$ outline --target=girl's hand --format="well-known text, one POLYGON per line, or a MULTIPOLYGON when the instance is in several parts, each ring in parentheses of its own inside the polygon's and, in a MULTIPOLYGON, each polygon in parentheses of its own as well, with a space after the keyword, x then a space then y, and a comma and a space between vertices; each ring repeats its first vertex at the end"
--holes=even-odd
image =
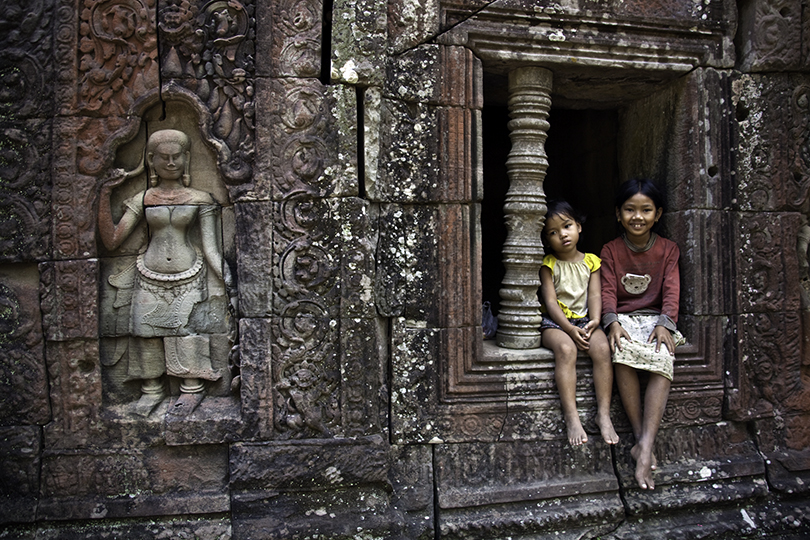
POLYGON ((618 321, 617 321, 610 324, 608 328, 608 340, 611 352, 612 354, 617 350, 622 351, 621 342, 622 337, 628 341, 632 341, 630 335, 626 332, 618 321))
POLYGON ((589 348, 588 337, 589 339, 589 334, 587 334, 585 329, 577 327, 572 325, 572 327, 568 330, 566 332, 573 341, 579 350, 587 351, 589 348))
POLYGON ((659 352, 661 345, 665 345, 670 355, 674 355, 675 347, 674 339, 670 331, 663 326, 657 325, 654 329, 649 338, 647 343, 656 343, 655 351, 659 352))
POLYGON ((589 340, 591 335, 595 329, 599 327, 600 320, 590 320, 585 327, 585 340, 589 340))

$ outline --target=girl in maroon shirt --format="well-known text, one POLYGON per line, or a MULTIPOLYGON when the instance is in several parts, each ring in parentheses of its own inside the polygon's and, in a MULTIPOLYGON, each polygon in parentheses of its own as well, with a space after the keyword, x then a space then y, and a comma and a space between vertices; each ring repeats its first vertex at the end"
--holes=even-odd
POLYGON ((603 323, 613 357, 616 381, 625 410, 634 432, 636 443, 630 451, 636 462, 635 478, 642 489, 654 489, 652 471, 655 466, 653 444, 666 406, 672 378, 675 347, 685 341, 676 328, 678 315, 680 286, 678 265, 679 249, 675 243, 657 235, 652 229, 663 213, 661 192, 648 180, 631 180, 620 186, 616 201, 616 216, 624 231, 622 236, 606 244, 601 251, 603 323), (649 379, 642 406, 638 369, 649 372, 649 379))

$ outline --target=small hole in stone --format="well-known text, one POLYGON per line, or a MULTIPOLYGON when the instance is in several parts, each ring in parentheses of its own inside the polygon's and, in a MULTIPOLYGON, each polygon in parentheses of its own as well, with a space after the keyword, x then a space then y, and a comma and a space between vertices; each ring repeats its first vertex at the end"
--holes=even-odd
POLYGON ((748 109, 743 102, 739 102, 736 108, 736 117, 737 121, 745 121, 748 117, 749 113, 748 109))
POLYGON ((709 176, 712 177, 716 176, 718 173, 718 167, 713 165, 709 167, 708 172, 709 176))

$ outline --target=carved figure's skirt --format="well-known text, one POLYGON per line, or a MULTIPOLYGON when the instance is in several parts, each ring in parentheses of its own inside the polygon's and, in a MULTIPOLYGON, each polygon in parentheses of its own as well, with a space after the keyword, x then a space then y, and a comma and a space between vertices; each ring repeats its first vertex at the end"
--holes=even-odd
POLYGON ((206 269, 203 263, 202 254, 198 252, 197 264, 188 271, 181 274, 159 274, 144 268, 141 256, 138 261, 131 307, 130 332, 132 336, 145 337, 181 336, 197 333, 187 327, 189 319, 195 306, 207 298, 207 286, 206 269))
MULTIPOLYGON (((613 355, 613 362, 661 375, 672 381, 673 377, 673 362, 675 357, 668 351, 665 345, 661 346, 659 352, 655 351, 656 343, 646 343, 658 320, 658 315, 638 315, 618 314, 619 322, 623 328, 632 338, 632 342, 622 341, 622 351, 616 350, 613 355)), ((679 331, 674 331, 673 336, 676 346, 684 344, 685 340, 679 331)))

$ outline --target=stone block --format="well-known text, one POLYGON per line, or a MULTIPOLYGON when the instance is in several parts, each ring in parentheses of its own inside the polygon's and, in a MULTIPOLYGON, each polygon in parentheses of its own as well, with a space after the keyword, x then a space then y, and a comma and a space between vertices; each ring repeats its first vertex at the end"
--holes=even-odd
POLYGON ((374 241, 377 230, 377 222, 376 209, 366 201, 356 198, 348 198, 335 199, 331 204, 334 210, 335 219, 340 223, 340 233, 338 239, 338 244, 340 251, 340 311, 341 317, 353 317, 369 318, 377 316, 374 294, 374 278, 376 274, 374 241))
POLYGON ((316 440, 261 443, 238 443, 231 446, 230 459, 230 485, 235 492, 266 491, 270 493, 338 489, 357 485, 388 484, 387 472, 389 464, 388 446, 381 436, 347 439, 320 439, 316 440))
POLYGON ((557 498, 617 491, 618 487, 611 463, 610 448, 603 444, 591 445, 575 448, 562 441, 513 441, 509 442, 441 444, 436 447, 437 496, 440 508, 448 509, 557 498))
POLYGON ((376 201, 411 203, 422 203, 432 201, 439 186, 439 161, 438 157, 440 133, 439 116, 436 107, 421 103, 409 103, 382 97, 381 102, 380 131, 380 149, 377 185, 367 185, 367 192, 370 199, 376 201))
POLYGON ((567 530, 598 532, 606 523, 617 523, 623 519, 624 512, 611 462, 609 446, 602 444, 594 446, 590 444, 575 448, 562 441, 514 442, 436 445, 437 504, 441 510, 439 524, 443 538, 503 538, 510 535, 529 534, 540 535, 542 531, 562 526, 567 530), (476 522, 483 529, 474 533, 469 529, 476 522), (522 510, 523 517, 517 517, 522 510))
POLYGON ((539 501, 533 501, 498 505, 490 507, 478 507, 444 510, 438 520, 439 534, 442 539, 465 540, 471 539, 482 540, 493 538, 535 538, 556 537, 564 533, 570 534, 572 538, 604 537, 616 528, 623 519, 620 500, 614 493, 602 494, 594 493, 584 497, 569 497, 539 501))
POLYGON ((99 336, 98 319, 98 280, 99 272, 97 259, 61 261, 40 264, 41 307, 43 315, 43 325, 46 338, 53 341, 64 341, 79 338, 95 338, 99 336))
POLYGON ((731 207, 733 194, 735 142, 733 128, 735 113, 731 97, 732 75, 709 68, 695 70, 684 78, 682 85, 675 85, 678 90, 677 99, 669 119, 672 124, 671 138, 667 143, 669 154, 666 167, 668 204, 671 209, 683 210, 697 208, 725 209, 731 207))
POLYGON ((173 410, 177 403, 176 399, 170 400, 165 418, 164 440, 168 446, 174 446, 197 447, 201 445, 218 444, 243 439, 246 425, 242 418, 239 401, 236 397, 217 397, 211 388, 207 388, 203 399, 190 414, 173 414, 173 410))
POLYGON ((660 90, 633 102, 621 113, 620 154, 627 168, 627 177, 645 177, 653 179, 666 179, 668 210, 709 209, 727 209, 732 203, 735 170, 733 159, 734 143, 732 126, 734 111, 731 98, 730 77, 727 73, 709 69, 698 69, 660 90))
POLYGON ((395 0, 387 3, 387 20, 388 48, 390 53, 397 54, 410 49, 429 40, 439 32, 441 16, 440 2, 436 0, 430 0, 418 3, 407 0, 395 0))
POLYGON ((691 426, 674 429, 662 428, 656 438, 654 451, 659 467, 654 471, 655 491, 640 490, 634 477, 635 463, 630 454, 632 439, 622 439, 616 450, 618 480, 623 489, 628 513, 642 516, 655 513, 665 508, 672 509, 699 508, 703 505, 725 503, 765 495, 768 491, 763 460, 744 425, 728 422, 721 422, 716 424, 691 426))
POLYGON ((358 84, 364 87, 381 85, 384 78, 385 56, 387 40, 386 13, 386 3, 378 0, 336 0, 332 6, 331 46, 332 80, 346 83, 352 85, 358 84))
MULTIPOLYGON (((101 538, 159 538, 163 536, 171 538, 197 538, 209 540, 229 540, 233 537, 231 522, 228 517, 186 517, 182 518, 174 517, 127 520, 112 520, 96 519, 88 522, 72 523, 48 522, 38 527, 36 533, 39 538, 50 540, 91 540, 101 538)), ((19 536, 20 540, 31 536, 19 536)), ((18 538, 11 535, 9 538, 18 538)))
POLYGON ((436 207, 385 205, 380 208, 380 230, 377 248, 377 278, 376 289, 378 309, 384 316, 399 315, 432 327, 455 327, 476 324, 480 317, 480 279, 477 274, 481 251, 474 238, 476 209, 468 205, 447 204, 436 207))
POLYGON ((42 442, 39 428, 34 426, 12 426, 0 428, 0 460, 4 464, 0 470, 0 520, 0 524, 33 522, 36 517, 37 499, 40 489, 40 469, 42 442))
POLYGON ((258 162, 255 197, 279 200, 298 196, 319 197, 357 194, 357 130, 356 93, 354 89, 340 85, 325 87, 315 79, 272 79, 258 81, 256 98, 261 105, 258 116, 257 137, 258 162))
MULTIPOLYGON (((255 52, 256 22, 254 1, 244 0, 221 5, 212 5, 202 1, 190 2, 184 5, 167 4, 159 6, 157 13, 158 24, 161 31, 156 35, 161 55, 161 75, 163 79, 225 79, 233 80, 253 75, 255 52)), ((197 80, 180 83, 192 87, 206 84, 197 80)), ((200 95, 204 102, 208 96, 200 95)))
MULTIPOLYGON (((437 426, 433 425, 435 414, 433 413, 439 400, 439 375, 440 331, 436 329, 422 328, 408 328, 404 319, 398 318, 393 321, 391 334, 389 338, 391 355, 391 398, 391 438, 396 444, 413 443, 426 443, 443 435, 437 426)), ((463 419, 458 419, 459 423, 463 424, 463 419)))
POLYGON ((775 410, 796 403, 804 403, 806 391, 802 382, 801 327, 799 313, 749 313, 737 317, 735 332, 738 350, 738 361, 729 372, 728 380, 729 388, 726 395, 728 414, 732 419, 743 419, 760 418, 773 416, 775 410))
POLYGON ((233 498, 232 509, 234 538, 259 538, 271 540, 304 540, 308 538, 326 537, 336 540, 353 540, 359 538, 401 538, 405 524, 402 515, 390 507, 389 494, 384 488, 377 485, 360 485, 337 490, 321 491, 274 492, 253 494, 236 494, 233 498))
POLYGON ((736 182, 736 203, 741 210, 766 211, 795 209, 807 213, 810 208, 810 199, 807 195, 810 182, 805 173, 810 164, 805 149, 810 139, 808 132, 810 122, 808 97, 810 93, 810 78, 804 74, 791 75, 785 74, 769 76, 745 74, 734 80, 732 87, 732 101, 735 108, 737 145, 736 182))
POLYGON ((665 213, 662 221, 665 229, 664 236, 676 242, 680 249, 681 314, 686 315, 702 316, 724 314, 732 311, 735 295, 733 287, 733 252, 728 246, 732 245, 731 230, 731 221, 725 212, 706 210, 689 210, 665 213))
POLYGON ((803 42, 801 38, 804 23, 802 16, 802 3, 798 0, 754 0, 740 5, 738 34, 735 40, 740 61, 740 70, 745 71, 767 71, 796 70, 806 66, 806 58, 803 58, 803 42))
POLYGON ((198 446, 163 447, 90 452, 52 451, 43 458, 42 471, 42 490, 38 517, 45 520, 68 519, 86 519, 205 514, 212 514, 230 511, 230 501, 226 490, 228 479, 228 447, 221 445, 202 445, 198 446))
POLYGON ((99 358, 99 345, 97 340, 72 340, 68 341, 48 341, 46 349, 50 387, 50 402, 54 421, 48 426, 48 437, 54 444, 64 447, 93 445, 94 440, 102 426, 100 419, 102 404, 101 369, 99 358))
POLYGON ((445 47, 435 44, 423 44, 396 55, 389 57, 386 67, 386 76, 382 90, 384 98, 408 102, 435 105, 445 104, 440 102, 443 88, 442 83, 442 52, 445 47))
POLYGON ((808 443, 807 414, 789 414, 782 418, 767 418, 756 421, 756 441, 765 458, 765 466, 768 472, 768 479, 772 489, 782 493, 791 494, 798 494, 807 493, 810 489, 808 481, 810 477, 810 453, 808 443))
POLYGON ((434 525, 435 519, 433 483, 434 472, 433 468, 432 445, 396 445, 391 447, 391 463, 390 476, 393 489, 392 506, 404 514, 405 526, 404 538, 419 540, 427 540, 435 536, 434 525))
POLYGON ((52 37, 59 18, 65 15, 56 13, 55 1, 47 1, 34 5, 30 5, 24 10, 9 10, 0 17, 0 24, 14 30, 5 33, 0 39, 0 47, 4 52, 0 65, 0 71, 9 75, 3 80, 3 103, 0 107, 0 113, 4 120, 38 117, 48 117, 54 114, 55 59, 53 53, 52 37))
POLYGON ((274 214, 272 204, 264 202, 235 203, 236 223, 236 243, 238 278, 239 312, 242 317, 262 317, 271 312, 273 289, 273 282, 270 270, 273 263, 273 220, 274 214))
POLYGON ((736 287, 737 305, 740 312, 789 311, 800 309, 799 270, 797 252, 797 236, 801 220, 799 215, 787 213, 763 213, 753 214, 732 214, 730 226, 735 235, 735 263, 737 278, 732 286, 736 287))
POLYGON ((318 78, 322 72, 322 54, 321 49, 322 35, 323 5, 320 0, 280 0, 273 2, 257 2, 256 76, 268 77, 318 78))
POLYGON ((0 303, 3 307, 0 317, 0 383, 0 425, 6 426, 23 425, 43 425, 51 419, 44 345, 39 302, 39 279, 36 265, 0 265, 0 303))
POLYGON ((244 318, 239 321, 240 340, 238 354, 240 373, 240 386, 242 417, 246 425, 242 431, 247 438, 269 439, 273 432, 274 412, 274 405, 272 389, 272 372, 274 361, 271 352, 271 325, 269 319, 254 319, 244 318))
POLYGON ((376 537, 403 537, 394 533, 402 530, 404 523, 402 514, 391 506, 388 473, 391 458, 387 442, 379 436, 348 439, 263 443, 239 443, 231 447, 231 486, 234 491, 233 502, 234 531, 236 536, 247 538, 259 535, 263 538, 303 538, 314 534, 327 535, 331 538, 355 538, 359 535, 370 534, 376 537))
POLYGON ((385 348, 385 328, 382 320, 358 318, 354 319, 342 318, 340 322, 340 353, 341 377, 340 394, 342 421, 342 431, 345 436, 354 437, 367 436, 383 432, 383 426, 387 426, 385 415, 387 396, 385 392, 384 368, 387 362, 387 352, 385 348))
POLYGON ((51 222, 50 218, 51 200, 51 142, 52 122, 43 120, 11 121, 4 120, 0 125, 0 151, 5 157, 3 165, 3 183, 0 189, 0 214, 4 223, 0 235, 0 261, 25 261, 42 260, 51 256, 51 222))

